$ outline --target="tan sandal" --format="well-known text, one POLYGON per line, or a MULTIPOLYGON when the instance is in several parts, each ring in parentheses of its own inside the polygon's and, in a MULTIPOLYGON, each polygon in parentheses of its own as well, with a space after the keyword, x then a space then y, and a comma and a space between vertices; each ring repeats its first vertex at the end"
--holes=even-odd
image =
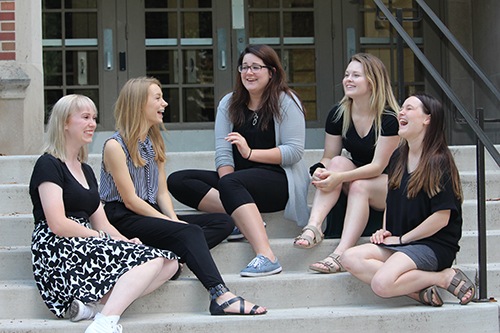
POLYGON ((319 264, 323 265, 327 267, 327 269, 311 265, 309 267, 311 270, 323 273, 329 273, 327 274, 342 272, 346 272, 345 268, 342 265, 340 261, 340 255, 333 253, 332 253, 326 257, 331 258, 333 262, 334 263, 324 260, 322 260, 315 263, 315 264, 319 264), (338 267, 334 266, 337 265, 338 267))
POLYGON ((429 305, 435 307, 439 307, 443 305, 443 301, 439 291, 438 287, 434 285, 420 291, 419 294, 419 300, 422 304, 427 305, 429 305))
POLYGON ((319 244, 323 241, 324 237, 324 236, 315 226, 311 225, 306 225, 302 230, 300 235, 295 238, 293 246, 296 248, 304 249, 308 249, 313 247, 319 244), (314 233, 315 237, 314 239, 307 235, 303 235, 306 230, 310 230, 314 233), (304 240, 308 241, 309 245, 305 245, 297 244, 298 243, 296 242, 300 240, 304 240))
POLYGON ((446 291, 448 291, 460 300, 460 305, 465 305, 474 299, 475 295, 475 291, 476 291, 474 283, 459 269, 453 269, 456 273, 446 291), (465 301, 461 300, 468 291, 471 291, 471 297, 465 301))

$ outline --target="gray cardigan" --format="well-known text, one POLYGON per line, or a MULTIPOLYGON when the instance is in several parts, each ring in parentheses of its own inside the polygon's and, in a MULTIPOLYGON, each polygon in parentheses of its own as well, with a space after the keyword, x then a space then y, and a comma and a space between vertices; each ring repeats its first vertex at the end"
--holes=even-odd
MULTIPOLYGON (((289 198, 285 208, 284 217, 290 220, 296 221, 299 226, 306 226, 309 216, 309 208, 307 204, 307 195, 309 183, 309 175, 303 157, 305 141, 305 119, 303 113, 291 97, 281 92, 280 101, 280 112, 282 116, 281 122, 274 118, 275 124, 275 137, 277 146, 280 150, 282 159, 280 166, 284 169, 287 177, 289 198)), ((217 169, 223 166, 234 166, 234 161, 232 151, 232 145, 224 139, 228 133, 232 132, 233 126, 229 118, 228 113, 229 101, 233 93, 230 93, 223 97, 219 104, 215 124, 215 164, 217 169)))

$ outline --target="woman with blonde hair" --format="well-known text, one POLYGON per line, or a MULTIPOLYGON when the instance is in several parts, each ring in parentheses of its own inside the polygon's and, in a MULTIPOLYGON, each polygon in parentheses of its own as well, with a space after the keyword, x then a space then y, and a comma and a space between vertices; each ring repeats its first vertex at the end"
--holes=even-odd
POLYGON ((163 113, 168 104, 164 100, 160 82, 156 78, 142 78, 130 79, 122 89, 118 98, 115 109, 116 126, 117 130, 104 144, 101 171, 101 198, 105 203, 105 211, 110 222, 125 235, 139 237, 145 244, 174 252, 180 257, 180 262, 185 262, 211 295, 210 311, 212 315, 223 315, 230 314, 253 315, 266 314, 266 309, 253 304, 231 293, 225 284, 210 253, 209 249, 217 245, 229 235, 235 226, 232 220, 227 214, 220 213, 177 216, 167 186, 165 168, 166 157, 164 144, 160 129, 163 124, 163 113))
POLYGON ((464 305, 469 303, 475 295, 475 285, 461 270, 450 268, 459 249, 462 225, 462 215, 461 204, 463 199, 459 173, 446 143, 444 113, 442 106, 435 98, 424 94, 415 94, 405 101, 399 115, 399 134, 404 140, 402 146, 395 151, 390 160, 387 205, 383 228, 375 232, 370 239, 371 244, 365 244, 346 250, 341 257, 342 262, 347 270, 362 281, 371 285, 372 290, 381 297, 393 297, 406 295, 426 305, 443 306, 443 301, 438 287, 446 289, 460 300, 460 304, 464 305))
POLYGON ((387 176, 384 172, 392 153, 399 144, 397 117, 398 105, 394 97, 388 73, 381 60, 370 54, 361 53, 353 55, 344 74, 343 84, 345 96, 329 113, 325 128, 326 134, 323 158, 310 169, 316 191, 308 223, 294 242, 294 247, 304 249, 314 247, 324 239, 320 230, 324 219, 337 202, 342 190, 347 196, 347 205, 341 239, 335 250, 327 258, 311 265, 310 269, 324 273, 336 273, 344 270, 339 259, 341 254, 347 249, 355 245, 367 225, 370 207, 381 212, 385 209, 385 197, 387 190, 387 176), (341 155, 343 147, 351 154, 350 159, 341 155))
POLYGON ((109 332, 121 332, 121 325, 117 324, 121 314, 134 300, 153 291, 173 276, 178 267, 177 256, 169 251, 159 250, 142 244, 138 238, 129 239, 122 235, 108 222, 99 198, 96 179, 91 167, 85 163, 87 156, 87 145, 91 142, 96 126, 96 109, 94 103, 87 97, 79 95, 66 95, 54 105, 49 121, 44 153, 35 164, 30 183, 30 194, 33 205, 35 224, 32 241, 32 259, 35 282, 46 305, 57 316, 62 318, 67 311, 72 321, 95 318, 93 323, 87 328, 86 333, 109 332), (100 313, 96 313, 99 299, 104 305, 100 313))

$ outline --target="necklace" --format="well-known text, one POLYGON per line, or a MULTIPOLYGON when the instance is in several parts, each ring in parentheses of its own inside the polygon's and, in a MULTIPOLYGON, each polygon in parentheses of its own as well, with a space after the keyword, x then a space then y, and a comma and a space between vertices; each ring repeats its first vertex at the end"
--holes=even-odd
POLYGON ((258 118, 258 115, 256 111, 252 111, 254 112, 252 123, 253 127, 254 126, 257 124, 259 116, 258 118))

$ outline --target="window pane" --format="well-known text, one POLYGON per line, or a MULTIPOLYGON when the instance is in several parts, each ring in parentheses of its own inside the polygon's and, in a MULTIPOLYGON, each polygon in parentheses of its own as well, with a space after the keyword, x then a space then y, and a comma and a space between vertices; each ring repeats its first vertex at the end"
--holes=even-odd
POLYGON ((146 38, 178 38, 177 29, 177 16, 175 12, 145 12, 146 34, 146 38))
POLYGON ((146 0, 145 3, 145 8, 177 8, 177 0, 146 0))
POLYGON ((313 8, 314 4, 314 0, 283 0, 283 8, 313 8))
POLYGON ((214 111, 214 92, 213 88, 190 88, 184 90, 184 122, 209 122, 215 120, 214 111))
POLYGON ((66 34, 66 38, 97 38, 97 13, 65 13, 66 24, 65 29, 66 34))
POLYGON ((284 28, 284 37, 314 37, 314 16, 312 12, 283 12, 284 28))
POLYGON ((166 123, 180 122, 179 115, 179 89, 173 88, 163 88, 163 97, 165 101, 169 104, 165 109, 163 116, 163 122, 166 123))
POLYGON ((95 0, 65 0, 65 8, 71 9, 74 8, 97 8, 97 1, 95 0))
POLYGON ((279 13, 273 12, 249 12, 249 38, 275 37, 280 37, 280 24, 279 13))
POLYGON ((249 0, 248 2, 248 6, 251 8, 279 8, 279 0, 249 0))
POLYGON ((98 85, 98 55, 97 51, 66 51, 66 85, 98 85))
POLYGON ((289 82, 294 83, 315 83, 316 81, 315 72, 316 74, 315 63, 315 49, 292 49, 290 50, 284 50, 288 57, 288 59, 284 59, 284 62, 289 66, 286 70, 289 77, 289 82))
POLYGON ((45 112, 45 116, 44 123, 47 124, 49 119, 50 114, 54 105, 63 95, 63 94, 62 90, 45 90, 44 96, 45 98, 45 103, 46 107, 45 112))
POLYGON ((212 38, 212 12, 186 12, 182 14, 182 38, 212 38))
POLYGON ((61 13, 43 13, 43 24, 42 39, 62 39, 61 17, 61 13))
POLYGON ((182 0, 181 3, 181 7, 184 8, 211 8, 212 6, 211 0, 182 0))
POLYGON ((60 9, 61 7, 61 0, 42 0, 42 9, 60 9))
POLYGON ((44 79, 44 86, 60 86, 63 84, 62 75, 62 51, 44 51, 43 54, 44 79))
POLYGON ((178 62, 176 57, 177 51, 169 50, 146 50, 146 75, 155 77, 163 84, 172 84, 179 83, 178 62))
POLYGON ((213 75, 214 77, 213 68, 213 50, 203 50, 187 50, 183 51, 184 75, 184 83, 196 83, 209 84, 214 82, 213 75))
POLYGON ((316 107, 316 87, 292 87, 292 89, 296 91, 302 100, 306 111, 306 121, 317 120, 316 107))

